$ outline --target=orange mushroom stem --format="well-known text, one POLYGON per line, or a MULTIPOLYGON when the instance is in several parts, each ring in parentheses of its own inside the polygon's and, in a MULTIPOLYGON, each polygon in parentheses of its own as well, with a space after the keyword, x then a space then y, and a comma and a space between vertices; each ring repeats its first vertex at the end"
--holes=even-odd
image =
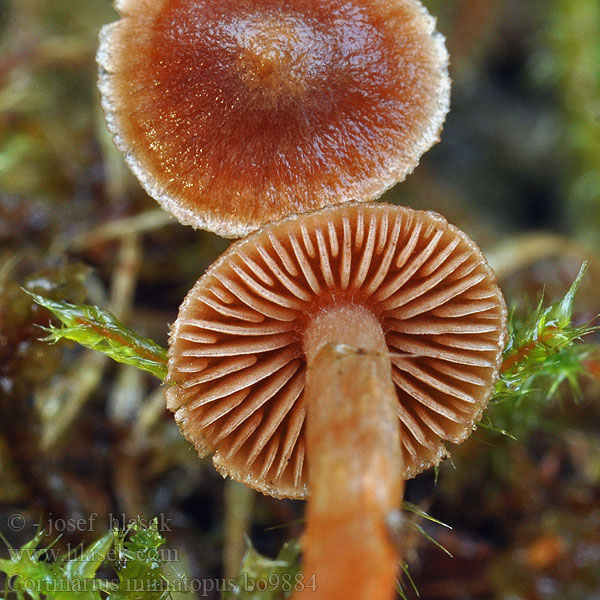
POLYGON ((321 458, 310 462, 309 477, 313 499, 308 508, 308 521, 305 539, 304 578, 314 575, 315 592, 306 593, 312 598, 387 599, 393 596, 399 561, 398 552, 387 530, 390 513, 398 509, 403 487, 401 450, 396 396, 388 350, 379 320, 369 310, 348 304, 322 312, 308 327, 304 337, 307 371, 305 398, 307 406, 307 451, 309 456, 321 458))

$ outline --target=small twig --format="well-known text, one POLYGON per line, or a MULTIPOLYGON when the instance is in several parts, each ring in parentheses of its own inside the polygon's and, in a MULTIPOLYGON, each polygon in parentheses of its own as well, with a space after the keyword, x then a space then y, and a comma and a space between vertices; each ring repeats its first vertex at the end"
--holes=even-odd
POLYGON ((255 491, 243 484, 228 478, 225 483, 224 495, 225 501, 224 548, 223 552, 224 570, 224 575, 226 579, 234 578, 240 571, 242 560, 246 550, 248 534, 256 495, 255 491))
POLYGON ((508 239, 486 253, 488 261, 495 271, 498 277, 502 278, 518 270, 553 256, 569 256, 578 260, 587 257, 600 259, 597 253, 592 249, 578 243, 567 237, 546 232, 535 232, 515 236, 508 239))
POLYGON ((69 251, 78 252, 97 244, 114 241, 132 234, 141 234, 156 230, 174 222, 168 213, 159 209, 147 211, 134 216, 126 217, 103 224, 89 231, 69 238, 57 239, 52 251, 58 253, 69 251))
POLYGON ((324 348, 326 347, 339 355, 339 358, 361 355, 368 356, 376 356, 391 359, 415 359, 424 356, 424 355, 417 353, 374 352, 350 345, 341 343, 333 343, 331 344, 326 344, 324 348))
MULTIPOLYGON (((108 357, 93 350, 86 350, 76 365, 65 375, 44 390, 40 391, 36 394, 36 404, 42 415, 44 426, 41 438, 41 445, 44 450, 48 450, 54 446, 75 420, 101 381, 102 375, 108 364, 108 357)), ((119 316, 128 312, 132 303, 139 265, 139 245, 135 234, 130 234, 124 240, 120 250, 118 263, 113 276, 110 307, 119 316)))

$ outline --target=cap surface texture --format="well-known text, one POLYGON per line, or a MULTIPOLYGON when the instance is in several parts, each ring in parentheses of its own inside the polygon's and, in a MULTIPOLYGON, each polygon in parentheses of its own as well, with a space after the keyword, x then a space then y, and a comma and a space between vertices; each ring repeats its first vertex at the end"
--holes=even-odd
POLYGON ((183 223, 231 237, 242 236, 272 220, 352 199, 373 200, 413 170, 422 154, 437 141, 449 104, 448 57, 442 36, 435 31, 435 21, 416 0, 121 0, 116 5, 123 19, 102 28, 97 59, 100 67, 99 86, 108 127, 129 165, 148 193, 183 223))

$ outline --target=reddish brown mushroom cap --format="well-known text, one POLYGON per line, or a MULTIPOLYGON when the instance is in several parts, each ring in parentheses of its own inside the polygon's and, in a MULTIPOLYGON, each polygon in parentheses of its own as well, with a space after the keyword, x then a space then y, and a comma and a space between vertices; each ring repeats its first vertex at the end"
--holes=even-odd
POLYGON ((102 29, 98 56, 102 101, 109 129, 147 192, 183 223, 232 237, 244 235, 269 221, 351 199, 372 200, 413 170, 422 154, 437 141, 449 104, 448 59, 442 36, 434 31, 435 21, 417 0, 120 0, 115 4, 124 18, 102 29))
POLYGON ((305 364, 303 337, 307 324, 327 307, 346 305, 361 306, 379 318, 389 348, 393 380, 396 387, 406 479, 446 457, 445 440, 460 444, 470 433, 488 402, 497 376, 506 334, 506 308, 495 278, 479 249, 468 237, 437 214, 383 204, 350 203, 273 223, 230 247, 188 293, 170 335, 168 403, 183 432, 202 454, 215 453, 213 459, 219 471, 271 495, 301 498, 307 495, 305 448, 303 436, 305 364))

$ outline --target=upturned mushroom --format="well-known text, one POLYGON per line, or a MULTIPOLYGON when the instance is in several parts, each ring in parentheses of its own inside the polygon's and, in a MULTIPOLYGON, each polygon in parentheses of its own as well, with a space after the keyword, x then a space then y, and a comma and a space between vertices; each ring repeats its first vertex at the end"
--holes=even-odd
POLYGON ((168 404, 184 434, 202 455, 213 453, 213 463, 221 473, 277 497, 310 498, 304 550, 304 575, 316 574, 316 598, 379 599, 393 598, 399 557, 386 525, 400 505, 404 481, 447 457, 446 442, 460 443, 468 437, 486 406, 496 380, 506 336, 506 308, 493 273, 476 244, 438 214, 383 204, 349 203, 277 222, 232 245, 195 285, 183 303, 170 335, 168 404))
POLYGON ((103 28, 97 59, 100 66, 99 86, 107 124, 130 167, 148 193, 184 224, 211 230, 227 237, 242 236, 272 220, 352 199, 373 200, 413 170, 422 154, 437 141, 449 104, 448 58, 442 36, 435 31, 435 21, 417 0, 115 0, 122 19, 103 28))

